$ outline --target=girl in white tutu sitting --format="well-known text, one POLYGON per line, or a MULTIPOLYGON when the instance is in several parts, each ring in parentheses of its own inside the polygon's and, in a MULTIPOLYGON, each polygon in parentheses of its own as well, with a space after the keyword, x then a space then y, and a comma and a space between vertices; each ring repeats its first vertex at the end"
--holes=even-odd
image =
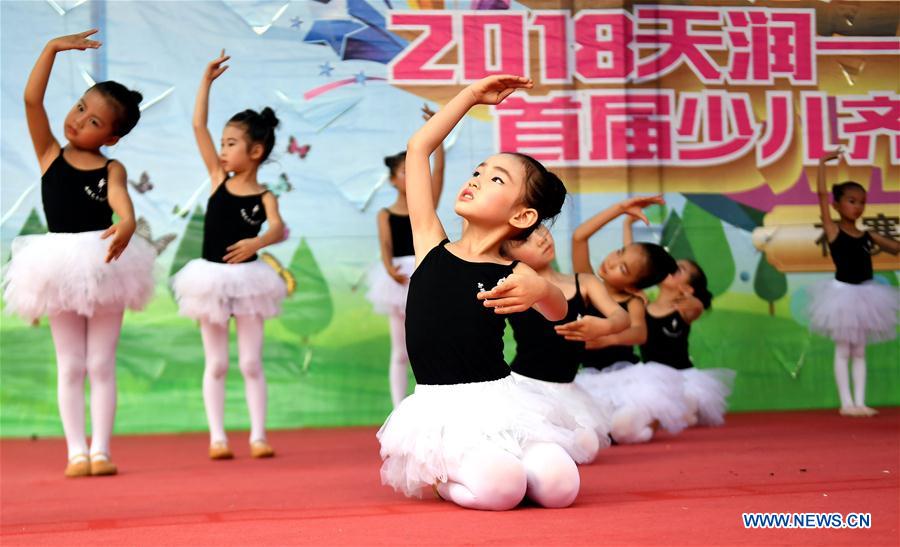
MULTIPOLYGON (((584 331, 584 324, 593 319, 589 316, 555 329, 569 340, 586 341, 586 349, 582 358, 584 367, 575 380, 600 404, 612 405, 613 413, 610 424, 611 435, 617 443, 645 442, 652 438, 655 422, 671 433, 677 433, 687 426, 688 409, 683 391, 683 380, 676 370, 663 366, 631 366, 640 362, 632 347, 646 342, 645 303, 639 291, 658 283, 677 270, 675 260, 660 246, 648 243, 632 243, 608 255, 603 261, 597 271, 612 299, 628 312, 631 326, 620 333, 593 338, 584 331)), ((572 252, 574 271, 591 272, 588 241, 591 236, 615 218, 625 214, 647 221, 642 209, 650 205, 664 203, 661 196, 629 198, 599 213, 579 226, 573 234, 572 252)), ((587 312, 591 315, 604 315, 589 305, 587 312)))
POLYGON ((152 272, 156 252, 142 238, 132 238, 136 225, 132 203, 127 192, 125 166, 104 156, 100 147, 110 146, 129 133, 139 120, 141 95, 113 81, 101 82, 88 89, 67 114, 64 123, 65 146, 61 146, 51 131, 43 99, 56 54, 65 50, 97 48, 102 44, 89 38, 97 29, 49 40, 30 74, 25 92, 26 119, 41 171, 42 200, 49 233, 19 237, 12 242, 12 257, 4 280, 6 309, 30 321, 47 314, 56 352, 58 375, 58 402, 69 458, 65 476, 112 475, 118 471, 109 454, 116 407, 116 351, 125 308, 141 309, 152 296, 154 286, 152 272), (86 442, 84 386, 86 376, 90 378, 92 431, 90 451, 86 442), (113 225, 113 212, 120 218, 113 225))
POLYGON ((507 261, 500 253, 501 244, 510 237, 524 238, 542 221, 559 213, 567 192, 561 181, 531 157, 508 153, 493 155, 480 164, 456 196, 455 211, 466 220, 460 240, 450 243, 435 210, 428 158, 471 107, 480 104, 497 104, 517 89, 533 86, 528 78, 504 75, 485 78, 463 89, 409 140, 406 157, 407 196, 417 266, 411 277, 407 305, 407 347, 417 384, 414 392, 397 406, 378 433, 383 461, 381 481, 410 496, 433 487, 440 497, 469 508, 501 511, 515 507, 525 496, 546 507, 564 507, 574 502, 580 483, 577 467, 562 445, 571 447, 574 442, 572 416, 563 415, 548 397, 518 388, 502 355, 505 314, 521 312, 533 307, 551 321, 565 317, 567 303, 561 291, 521 263, 507 261))
POLYGON ((835 279, 818 282, 812 286, 809 310, 811 330, 835 340, 834 372, 841 404, 840 415, 866 418, 878 412, 865 404, 866 369, 865 350, 867 342, 891 341, 896 335, 898 308, 898 294, 896 289, 874 282, 871 254, 877 246, 883 251, 893 254, 900 252, 900 243, 873 231, 862 231, 856 225, 865 210, 866 191, 860 184, 850 181, 834 185, 832 191, 834 201, 832 206, 839 216, 839 222, 832 220, 826 186, 826 162, 840 158, 840 150, 822 156, 818 166, 817 185, 822 225, 836 271, 835 279), (852 358, 853 396, 851 396, 848 363, 852 358))
MULTIPOLYGON (((688 425, 722 425, 724 417, 735 374, 733 370, 721 368, 711 369, 698 369, 694 367, 689 354, 689 339, 691 324, 701 316, 703 312, 711 306, 712 298, 704 271, 692 260, 681 259, 677 261, 678 270, 659 283, 659 293, 656 300, 646 306, 647 340, 639 347, 643 363, 662 364, 678 370, 683 378, 684 394, 689 408, 688 425)), ((634 217, 625 218, 623 237, 625 246, 632 243, 634 217)))
MULTIPOLYGON (((393 408, 406 396, 408 387, 408 359, 405 337, 405 314, 409 277, 413 272, 415 264, 412 235, 406 196, 405 161, 406 151, 383 158, 390 173, 390 182, 397 190, 397 197, 394 203, 378 212, 377 218, 378 234, 382 261, 370 270, 368 278, 369 289, 366 296, 377 313, 388 315, 391 343, 389 371, 389 382, 393 408)), ((444 150, 442 145, 435 150, 432 184, 435 209, 443 188, 444 150)), ((426 122, 434 113, 426 105, 422 110, 426 122)))
POLYGON ((250 449, 252 457, 272 457, 274 452, 266 437, 267 388, 262 363, 263 333, 264 320, 278 314, 287 288, 275 270, 257 258, 257 251, 283 239, 284 225, 280 216, 276 197, 257 181, 259 165, 266 160, 274 145, 277 119, 271 109, 265 108, 260 112, 245 110, 234 115, 224 127, 218 154, 206 125, 210 86, 228 67, 223 64, 230 58, 223 52, 206 67, 197 95, 193 123, 195 136, 201 156, 210 176, 211 190, 205 217, 202 258, 191 260, 174 276, 172 285, 181 314, 199 320, 205 355, 205 368, 203 378, 203 395, 210 431, 209 458, 214 459, 230 459, 234 455, 228 445, 224 425, 225 379, 229 364, 229 320, 235 317, 240 367, 245 383, 245 394, 251 422, 250 449), (262 222, 267 222, 268 229, 260 235, 262 222))
POLYGON ((534 309, 508 316, 516 342, 516 353, 511 365, 513 376, 521 386, 548 395, 575 419, 576 433, 589 449, 581 450, 589 459, 579 459, 579 454, 572 454, 577 463, 589 463, 594 460, 598 451, 609 446, 609 426, 611 409, 596 403, 574 381, 580 365, 585 343, 567 340, 557 334, 553 326, 576 321, 586 310, 585 302, 589 302, 607 318, 591 317, 581 323, 586 337, 596 337, 620 332, 629 327, 628 313, 611 299, 603 284, 592 274, 564 274, 554 270, 555 246, 552 234, 545 226, 538 226, 526 240, 508 240, 503 247, 504 255, 517 260, 534 269, 536 273, 560 289, 567 298, 568 310, 564 318, 556 322, 549 321, 534 309))

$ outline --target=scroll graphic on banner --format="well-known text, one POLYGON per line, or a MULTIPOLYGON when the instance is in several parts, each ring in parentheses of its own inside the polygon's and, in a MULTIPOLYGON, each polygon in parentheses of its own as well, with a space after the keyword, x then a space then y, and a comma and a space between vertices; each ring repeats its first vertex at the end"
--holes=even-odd
MULTIPOLYGON (((765 254, 770 264, 781 272, 800 272, 833 271, 834 267, 819 218, 818 207, 806 206, 778 206, 766 219, 766 224, 752 232, 753 245, 765 254), (770 217, 778 223, 768 224, 770 217)), ((895 240, 900 239, 900 206, 867 205, 866 212, 857 225, 860 229, 873 231, 895 240)), ((872 255, 873 269, 878 270, 900 270, 900 256, 889 254, 876 248, 872 255)))

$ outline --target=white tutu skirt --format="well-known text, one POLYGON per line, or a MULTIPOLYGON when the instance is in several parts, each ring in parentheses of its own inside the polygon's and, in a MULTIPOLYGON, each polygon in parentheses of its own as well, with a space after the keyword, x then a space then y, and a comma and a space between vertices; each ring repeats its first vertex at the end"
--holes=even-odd
POLYGON ((824 280, 813 284, 808 290, 810 297, 810 303, 808 309, 811 330, 828 337, 837 342, 848 342, 853 345, 863 345, 869 342, 880 342, 895 338, 900 306, 900 293, 896 288, 870 281, 860 284, 850 284, 834 280, 824 280))
POLYGON ((575 382, 585 390, 598 404, 610 406, 613 410, 610 425, 610 433, 615 441, 621 443, 633 443, 649 441, 653 434, 653 423, 657 422, 670 433, 675 434, 687 427, 691 412, 684 390, 684 380, 680 372, 668 366, 652 363, 640 363, 636 364, 621 362, 600 371, 592 368, 584 368, 576 375, 575 382))
MULTIPOLYGON (((372 266, 368 273, 368 290, 365 297, 372 303, 374 309, 377 313, 387 315, 398 309, 405 312, 408 289, 408 284, 399 284, 388 274, 383 264, 380 262, 372 266)), ((415 256, 410 256, 394 257, 392 261, 394 265, 401 273, 409 278, 415 270, 415 256)))
POLYGON ((118 259, 109 263, 105 262, 111 239, 100 239, 102 230, 76 233, 55 233, 21 236, 14 239, 11 246, 11 260, 5 269, 3 283, 6 310, 30 321, 42 316, 71 311, 90 318, 97 311, 107 309, 142 309, 153 295, 154 287, 153 271, 156 255, 154 248, 141 237, 134 236, 118 259))
MULTIPOLYGON (((511 373, 515 380, 524 389, 533 391, 548 397, 560 406, 561 410, 573 417, 577 428, 582 428, 594 431, 599 441, 598 450, 610 447, 610 426, 613 410, 608 402, 599 402, 592 399, 590 395, 574 382, 565 383, 551 382, 535 379, 515 373, 511 373)), ((575 460, 579 463, 586 462, 575 460)))
MULTIPOLYGON (((413 394, 404 399, 390 415, 377 434, 381 447, 380 451, 383 462, 381 473, 382 482, 409 496, 421 496, 423 489, 448 480, 448 470, 456 469, 467 453, 481 447, 502 449, 520 458, 523 450, 529 443, 548 442, 559 444, 570 453, 575 444, 574 419, 564 414, 553 401, 544 396, 523 389, 509 376, 496 381, 449 385, 417 385, 413 394)), ((587 458, 588 454, 577 454, 581 459, 587 458)))
POLYGON ((734 370, 721 368, 705 369, 689 368, 678 370, 684 380, 684 393, 690 409, 695 411, 697 425, 710 426, 722 425, 727 408, 727 398, 731 393, 736 374, 734 370))
POLYGON ((237 264, 227 264, 211 262, 204 259, 193 259, 173 276, 172 285, 181 315, 214 323, 227 323, 232 315, 254 315, 267 318, 280 314, 282 302, 286 296, 286 284, 276 271, 261 260, 237 264))

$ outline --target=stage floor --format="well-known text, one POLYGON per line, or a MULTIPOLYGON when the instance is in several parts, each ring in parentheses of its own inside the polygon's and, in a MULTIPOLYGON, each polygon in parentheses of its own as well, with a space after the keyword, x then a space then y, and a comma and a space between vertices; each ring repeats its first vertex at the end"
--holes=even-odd
POLYGON ((0 542, 4 545, 116 544, 267 545, 302 544, 678 544, 807 544, 898 545, 900 509, 900 409, 893 408, 872 419, 840 418, 835 411, 735 414, 722 429, 692 429, 677 437, 662 437, 646 445, 616 446, 602 453, 595 464, 581 468, 582 490, 573 507, 556 511, 525 506, 505 513, 473 512, 436 499, 409 500, 380 485, 376 428, 276 431, 270 437, 279 454, 272 460, 250 460, 244 433, 230 435, 238 459, 211 463, 206 457, 207 437, 202 434, 125 436, 113 438, 114 457, 122 472, 118 477, 63 478, 65 448, 62 439, 0 441, 0 542), (806 512, 871 513, 871 529, 835 529, 758 530, 743 528, 743 512, 806 512))

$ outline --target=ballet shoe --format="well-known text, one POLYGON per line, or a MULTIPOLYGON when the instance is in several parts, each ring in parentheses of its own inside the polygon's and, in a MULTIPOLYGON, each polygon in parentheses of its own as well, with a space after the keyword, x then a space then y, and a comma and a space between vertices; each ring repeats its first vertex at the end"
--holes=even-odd
POLYGON ((866 415, 859 407, 853 406, 842 407, 838 410, 840 415, 846 417, 865 417, 866 415))
POLYGON ((117 474, 117 466, 111 462, 108 455, 103 453, 92 454, 90 460, 90 474, 94 476, 114 475, 117 474))
POLYGON ((860 405, 856 407, 862 417, 872 417, 880 413, 875 409, 864 405, 860 405))
POLYGON ((65 477, 72 478, 90 476, 91 472, 90 460, 86 454, 79 454, 69 459, 64 472, 65 477))
POLYGON ((212 460, 222 460, 233 459, 234 455, 228 446, 226 442, 215 442, 210 444, 209 449, 209 458, 212 460))
POLYGON ((275 456, 275 452, 271 445, 269 445, 265 440, 258 440, 250 443, 251 456, 254 458, 270 458, 275 456))

